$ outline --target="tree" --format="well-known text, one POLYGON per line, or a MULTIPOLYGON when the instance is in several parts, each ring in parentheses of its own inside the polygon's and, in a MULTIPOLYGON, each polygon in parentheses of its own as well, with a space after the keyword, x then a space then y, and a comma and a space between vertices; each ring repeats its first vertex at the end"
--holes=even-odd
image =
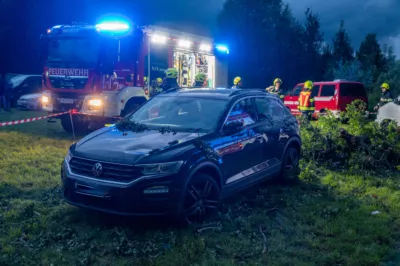
POLYGON ((320 29, 320 22, 319 17, 308 8, 305 12, 305 18, 303 40, 305 52, 305 58, 307 62, 315 62, 315 64, 305 64, 309 71, 308 75, 310 79, 314 80, 322 78, 324 74, 320 71, 323 69, 325 63, 322 59, 321 55, 321 51, 323 42, 323 34, 320 29))
POLYGON ((333 78, 333 69, 335 64, 331 46, 328 44, 323 44, 321 51, 322 49, 320 60, 320 65, 319 72, 320 70, 319 76, 324 80, 332 80, 333 78))
POLYGON ((218 19, 219 37, 230 43, 230 78, 237 75, 242 76, 246 87, 264 87, 270 84, 274 78, 279 77, 283 79, 285 86, 290 86, 298 82, 302 77, 303 61, 298 59, 304 54, 301 35, 303 29, 294 18, 288 5, 283 5, 282 0, 260 0, 256 1, 240 0, 227 0, 224 5, 218 19))
POLYGON ((345 63, 341 61, 333 71, 334 79, 344 79, 352 81, 357 81, 363 83, 366 88, 371 88, 373 83, 372 75, 371 74, 371 70, 363 70, 362 67, 361 63, 357 60, 352 60, 354 61, 349 61, 345 63))
POLYGON ((361 64, 361 66, 364 71, 371 70, 375 82, 383 68, 385 63, 384 60, 384 56, 382 53, 381 47, 377 41, 376 34, 370 33, 365 38, 361 43, 359 49, 356 54, 357 54, 357 59, 361 64))
POLYGON ((335 35, 335 37, 333 41, 333 55, 335 59, 336 64, 337 63, 341 62, 346 63, 352 60, 353 58, 353 48, 352 48, 350 43, 350 39, 344 27, 344 21, 342 20, 338 31, 335 35))

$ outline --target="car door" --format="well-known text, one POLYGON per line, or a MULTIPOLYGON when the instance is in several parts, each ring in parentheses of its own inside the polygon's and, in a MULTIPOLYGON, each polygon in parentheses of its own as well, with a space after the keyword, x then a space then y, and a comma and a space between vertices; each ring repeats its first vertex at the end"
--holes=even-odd
POLYGON ((283 121, 287 111, 286 108, 279 100, 272 97, 265 96, 263 97, 258 97, 253 100, 256 108, 257 116, 260 122, 257 130, 264 135, 264 140, 262 143, 262 156, 265 163, 264 167, 267 175, 272 175, 279 170, 280 161, 283 154, 284 144, 287 140, 283 130, 283 121))
POLYGON ((253 104, 252 98, 249 97, 236 102, 227 116, 224 125, 225 128, 229 123, 242 122, 244 126, 236 133, 227 135, 223 134, 219 142, 214 148, 221 159, 224 175, 226 177, 225 184, 234 186, 253 174, 252 167, 261 161, 262 154, 261 141, 262 136, 255 133, 254 129, 254 125, 256 122, 255 110, 253 104))

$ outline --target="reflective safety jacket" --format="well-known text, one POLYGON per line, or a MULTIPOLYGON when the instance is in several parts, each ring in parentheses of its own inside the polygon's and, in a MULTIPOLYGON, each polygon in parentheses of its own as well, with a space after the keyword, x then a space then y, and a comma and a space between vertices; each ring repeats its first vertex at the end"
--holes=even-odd
POLYGON ((391 92, 389 91, 384 91, 386 92, 382 93, 380 100, 378 104, 378 107, 381 107, 387 103, 388 103, 393 101, 393 97, 391 92))
POLYGON ((315 100, 313 95, 312 94, 312 90, 301 91, 298 101, 299 101, 299 103, 298 107, 299 111, 314 111, 315 109, 315 100))

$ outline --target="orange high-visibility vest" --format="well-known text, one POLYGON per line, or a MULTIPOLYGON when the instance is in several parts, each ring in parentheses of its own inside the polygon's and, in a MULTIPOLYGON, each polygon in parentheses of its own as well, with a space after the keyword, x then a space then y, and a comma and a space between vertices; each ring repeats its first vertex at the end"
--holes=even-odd
POLYGON ((313 96, 311 95, 312 93, 312 91, 302 91, 300 94, 299 98, 298 102, 299 101, 298 109, 301 111, 314 111, 315 109, 314 101, 315 101, 313 96))

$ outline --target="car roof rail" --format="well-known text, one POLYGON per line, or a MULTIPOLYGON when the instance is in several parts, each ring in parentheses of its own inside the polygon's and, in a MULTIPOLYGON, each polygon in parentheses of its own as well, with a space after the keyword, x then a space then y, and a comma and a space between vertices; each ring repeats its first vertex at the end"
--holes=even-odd
POLYGON ((233 89, 236 90, 232 92, 229 96, 234 96, 242 93, 255 92, 267 92, 262 89, 256 88, 246 88, 244 89, 233 89))

